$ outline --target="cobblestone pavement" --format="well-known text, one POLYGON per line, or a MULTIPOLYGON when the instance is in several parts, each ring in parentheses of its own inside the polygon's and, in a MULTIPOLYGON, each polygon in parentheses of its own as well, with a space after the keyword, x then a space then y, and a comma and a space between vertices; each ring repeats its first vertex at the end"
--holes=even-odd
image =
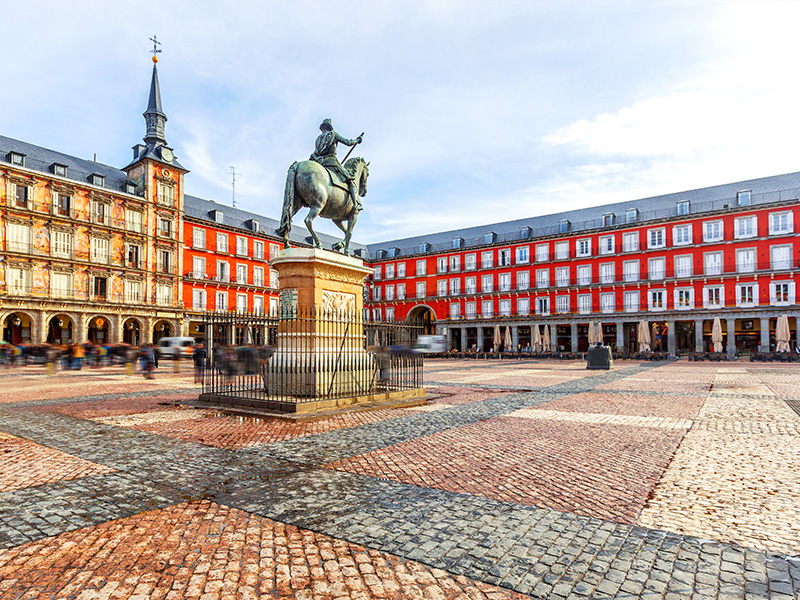
POLYGON ((48 378, 38 367, 11 368, 0 373, 0 598, 415 598, 474 600, 531 597, 540 598, 800 598, 800 417, 790 407, 800 388, 800 370, 794 365, 672 363, 620 363, 610 372, 587 371, 580 362, 437 360, 426 364, 426 382, 435 399, 423 407, 353 413, 310 423, 246 419, 181 406, 198 393, 189 373, 159 372, 154 382, 128 376, 119 368, 63 373, 48 378))

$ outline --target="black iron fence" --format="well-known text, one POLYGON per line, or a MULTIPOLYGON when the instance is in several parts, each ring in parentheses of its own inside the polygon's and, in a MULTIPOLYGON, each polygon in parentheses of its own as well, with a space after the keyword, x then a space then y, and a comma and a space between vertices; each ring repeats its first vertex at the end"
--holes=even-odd
POLYGON ((365 322, 360 315, 350 312, 328 311, 301 308, 279 315, 247 314, 232 312, 208 312, 203 317, 208 363, 203 385, 203 394, 222 398, 237 404, 279 409, 282 405, 370 395, 414 389, 423 387, 422 355, 412 352, 416 339, 422 332, 421 327, 393 322, 365 322))

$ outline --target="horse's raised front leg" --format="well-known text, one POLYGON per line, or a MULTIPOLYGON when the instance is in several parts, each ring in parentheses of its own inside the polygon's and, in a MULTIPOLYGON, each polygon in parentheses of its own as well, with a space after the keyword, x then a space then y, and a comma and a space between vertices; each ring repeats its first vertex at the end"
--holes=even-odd
MULTIPOLYGON (((341 252, 344 245, 344 239, 332 245, 332 250, 337 252, 341 252)), ((343 224, 343 219, 334 219, 333 221, 346 235, 347 229, 343 224)))
POLYGON ((350 255, 349 249, 349 245, 354 227, 358 217, 358 212, 353 211, 352 218, 348 219, 348 224, 347 228, 345 232, 345 237, 342 243, 343 243, 342 251, 346 256, 350 255))
POLYGON ((288 222, 289 226, 286 231, 283 237, 284 243, 284 249, 290 248, 289 235, 291 228, 291 221, 292 219, 302 207, 302 205, 296 203, 294 207, 288 222))
POLYGON ((318 216, 322 209, 322 206, 310 208, 308 213, 305 219, 305 223, 314 241, 314 244, 317 249, 322 249, 322 244, 314 230, 312 226, 312 221, 318 216))

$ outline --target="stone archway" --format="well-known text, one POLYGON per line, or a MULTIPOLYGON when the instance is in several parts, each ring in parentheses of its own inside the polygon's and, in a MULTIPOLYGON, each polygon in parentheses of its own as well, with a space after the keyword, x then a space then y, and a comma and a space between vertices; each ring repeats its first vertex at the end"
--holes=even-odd
POLYGON ((25 312, 17 311, 7 315, 3 321, 3 341, 16 345, 24 343, 31 343, 33 339, 33 318, 25 312))
POLYGON ((435 334, 435 330, 436 316, 434 311, 428 305, 418 305, 411 309, 406 320, 409 324, 421 327, 422 328, 421 335, 431 335, 435 334))
POLYGON ((75 334, 76 326, 74 320, 64 313, 59 313, 50 318, 47 323, 47 332, 46 343, 51 344, 59 345, 66 344, 70 344, 74 342, 76 338, 75 334))
POLYGON ((152 338, 154 344, 157 344, 161 338, 168 337, 172 337, 174 334, 174 328, 172 324, 168 321, 164 320, 159 320, 154 324, 153 329, 153 334, 152 338))
POLYGON ((140 321, 134 318, 128 318, 123 322, 122 342, 137 347, 142 345, 142 325, 140 321))
POLYGON ((87 329, 86 338, 90 343, 103 345, 109 343, 110 339, 111 324, 109 318, 102 316, 96 316, 89 319, 87 329))

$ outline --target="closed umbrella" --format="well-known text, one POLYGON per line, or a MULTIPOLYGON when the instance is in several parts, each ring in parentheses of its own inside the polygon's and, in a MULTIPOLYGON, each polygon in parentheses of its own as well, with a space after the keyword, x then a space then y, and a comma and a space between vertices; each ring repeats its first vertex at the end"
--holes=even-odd
POLYGON ((493 350, 498 353, 501 342, 501 337, 499 324, 495 324, 493 334, 493 350))
POLYGON ((712 335, 713 351, 718 353, 722 352, 723 346, 722 344, 723 340, 723 336, 721 322, 719 317, 715 317, 712 328, 712 335))
POLYGON ((506 326, 505 330, 504 341, 504 351, 509 352, 515 350, 512 346, 513 342, 512 341, 511 331, 509 326, 506 326))
POLYGON ((778 317, 776 328, 776 352, 790 352, 790 332, 788 318, 787 314, 783 314, 778 317))
POLYGON ((648 324, 644 319, 639 322, 637 333, 637 341, 639 345, 639 352, 643 353, 650 351, 650 333, 648 324))
POLYGON ((533 330, 533 339, 532 346, 534 352, 542 352, 542 340, 541 338, 538 324, 535 324, 532 326, 533 330))
POLYGON ((602 344, 604 343, 603 330, 603 326, 601 322, 597 322, 597 332, 595 340, 596 344, 598 342, 602 344))
POLYGON ((547 324, 544 326, 542 338, 543 351, 547 352, 551 351, 551 334, 549 324, 547 324))
POLYGON ((594 321, 590 321, 588 327, 588 344, 590 347, 594 345, 596 341, 596 326, 594 321))

